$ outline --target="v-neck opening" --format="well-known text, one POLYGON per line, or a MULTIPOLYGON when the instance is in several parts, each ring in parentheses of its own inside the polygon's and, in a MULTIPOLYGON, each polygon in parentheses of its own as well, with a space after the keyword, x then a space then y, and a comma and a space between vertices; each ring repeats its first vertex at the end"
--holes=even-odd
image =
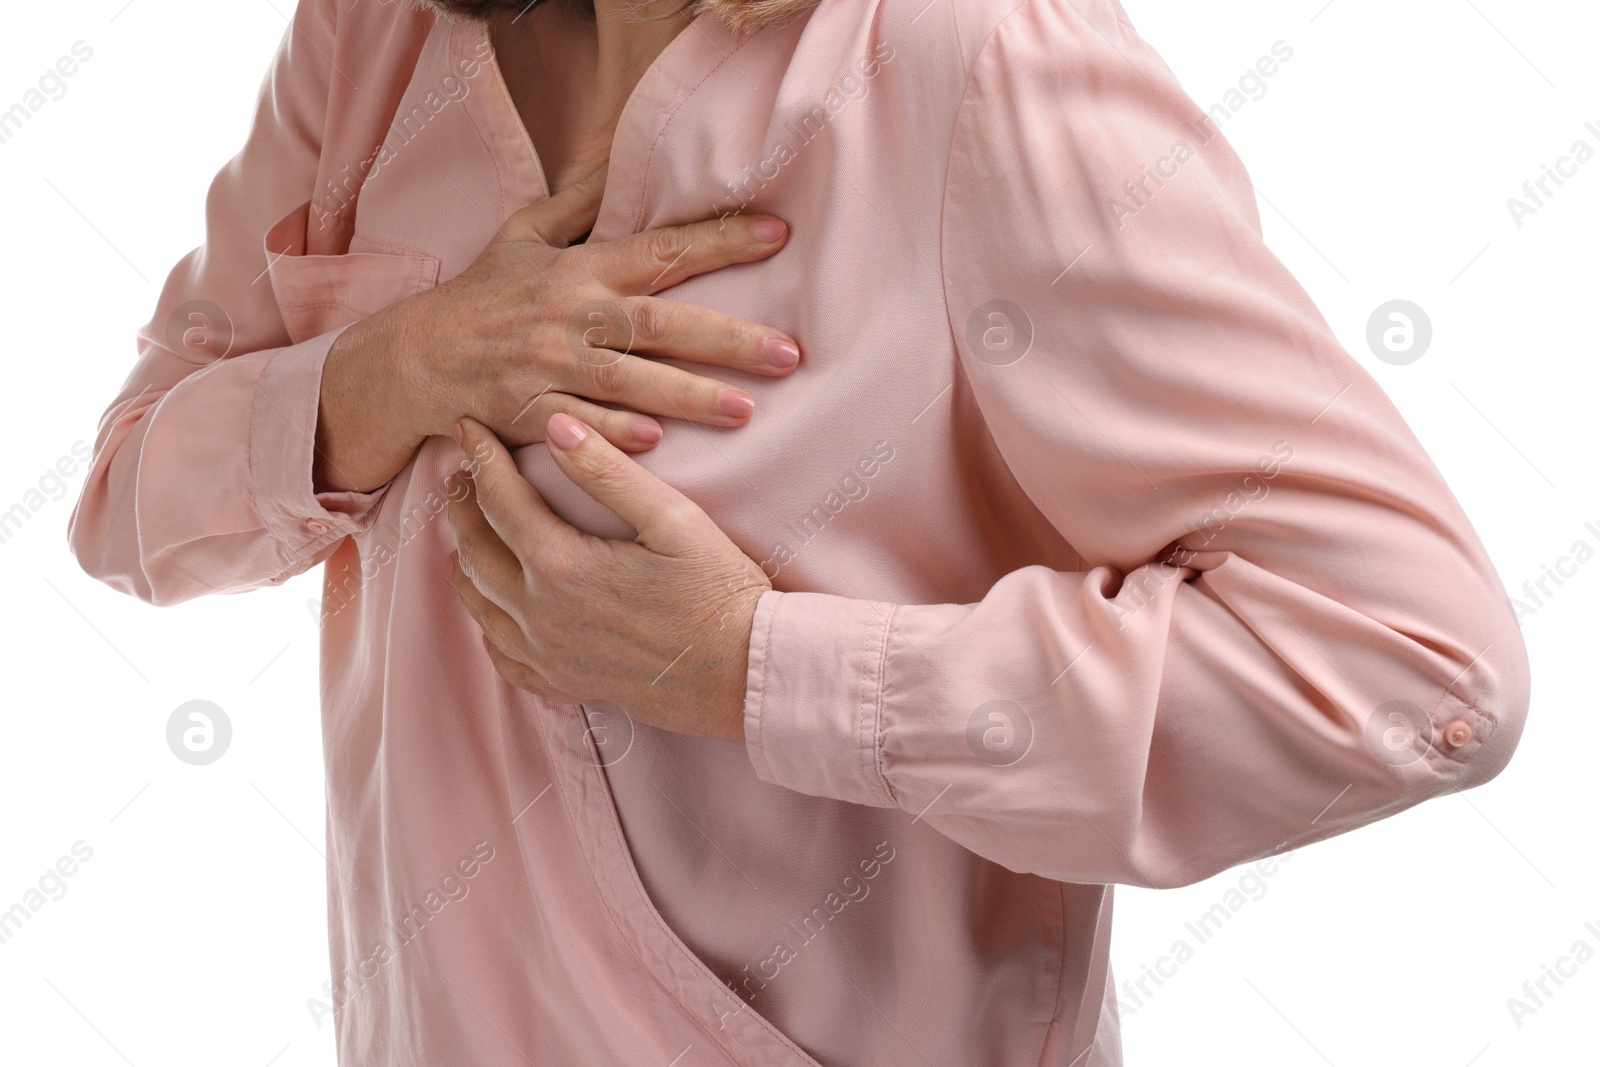
MULTIPOLYGON (((613 236, 631 233, 641 214, 648 177, 648 166, 655 146, 679 107, 760 28, 737 34, 708 12, 701 12, 667 43, 638 79, 621 109, 612 136, 606 185, 591 236, 610 232, 613 224, 622 226, 613 236)), ((487 58, 480 59, 493 86, 492 100, 483 100, 476 114, 493 129, 490 146, 500 164, 508 165, 512 188, 508 190, 511 210, 552 195, 547 172, 505 79, 487 20, 462 19, 452 35, 452 56, 459 61, 468 50, 481 57, 487 45, 487 58)), ((467 97, 469 107, 480 93, 467 97)))

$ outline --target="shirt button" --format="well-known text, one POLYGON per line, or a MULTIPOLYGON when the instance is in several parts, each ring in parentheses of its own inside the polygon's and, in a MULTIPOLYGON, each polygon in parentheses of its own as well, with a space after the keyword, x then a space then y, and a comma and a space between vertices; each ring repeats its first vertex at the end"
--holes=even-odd
POLYGON ((328 531, 328 527, 325 523, 314 519, 307 522, 307 529, 314 534, 322 535, 328 531))
POLYGON ((1455 719, 1447 726, 1444 732, 1446 742, 1453 747, 1459 747, 1466 744, 1472 738, 1472 728, 1465 720, 1455 719))

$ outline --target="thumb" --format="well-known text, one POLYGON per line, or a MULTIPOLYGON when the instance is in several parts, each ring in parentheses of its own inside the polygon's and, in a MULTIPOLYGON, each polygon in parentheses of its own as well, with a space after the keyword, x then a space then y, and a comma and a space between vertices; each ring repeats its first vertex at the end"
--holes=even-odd
POLYGON ((636 531, 635 542, 661 555, 679 556, 706 539, 707 527, 716 528, 707 515, 690 499, 639 465, 589 426, 564 413, 553 413, 547 423, 545 441, 558 466, 575 485, 614 513, 636 531))
POLYGON ((564 248, 591 230, 597 217, 606 181, 609 163, 608 158, 600 166, 561 191, 516 211, 508 219, 504 229, 508 237, 525 240, 536 239, 555 248, 564 248))

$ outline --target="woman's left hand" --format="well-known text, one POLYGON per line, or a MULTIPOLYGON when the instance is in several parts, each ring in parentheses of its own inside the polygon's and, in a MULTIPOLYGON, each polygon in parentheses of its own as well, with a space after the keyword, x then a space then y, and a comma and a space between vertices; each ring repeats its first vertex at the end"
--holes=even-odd
POLYGON ((582 532, 555 515, 517 468, 507 448, 485 426, 469 418, 460 419, 461 446, 469 459, 465 493, 452 492, 448 512, 457 545, 450 579, 484 633, 485 645, 498 672, 512 685, 562 703, 613 704, 644 723, 676 732, 744 743, 743 715, 750 630, 757 600, 771 585, 760 567, 739 549, 696 504, 648 472, 590 428, 567 414, 552 414, 547 426, 547 446, 564 475, 638 532, 635 541, 606 540, 582 532))

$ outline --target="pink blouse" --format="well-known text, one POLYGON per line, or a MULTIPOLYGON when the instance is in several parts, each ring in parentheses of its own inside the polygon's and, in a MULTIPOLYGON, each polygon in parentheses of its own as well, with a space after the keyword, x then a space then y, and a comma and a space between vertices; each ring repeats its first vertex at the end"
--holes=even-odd
MULTIPOLYGON (((321 635, 332 986, 307 1004, 349 1065, 947 1065, 1099 1067, 1121 1063, 1109 945, 1114 883, 1170 888, 1344 832, 1499 773, 1517 744, 1530 698, 1526 653, 1500 581, 1460 506, 1401 417, 1263 242, 1250 180, 1235 154, 1112 0, 826 0, 794 22, 738 34, 704 14, 673 40, 642 79, 620 118, 595 240, 747 208, 784 217, 792 237, 774 258, 697 277, 664 294, 787 330, 805 354, 787 379, 721 373, 756 397, 756 416, 737 430, 674 422, 640 462, 695 500, 773 578, 750 632, 745 749, 533 697, 499 678, 449 580, 445 479, 464 459, 452 439, 431 437, 393 482, 371 493, 312 492, 313 436, 324 355, 345 325, 466 269, 510 212, 548 194, 540 163, 494 63, 487 28, 386 1, 302 0, 265 82, 249 140, 210 186, 206 241, 172 269, 124 389, 105 413, 69 537, 78 561, 96 578, 154 605, 272 585, 324 563, 321 635)), ((590 533, 628 536, 619 519, 568 483, 539 444, 516 451, 518 468, 562 516, 590 533)))

